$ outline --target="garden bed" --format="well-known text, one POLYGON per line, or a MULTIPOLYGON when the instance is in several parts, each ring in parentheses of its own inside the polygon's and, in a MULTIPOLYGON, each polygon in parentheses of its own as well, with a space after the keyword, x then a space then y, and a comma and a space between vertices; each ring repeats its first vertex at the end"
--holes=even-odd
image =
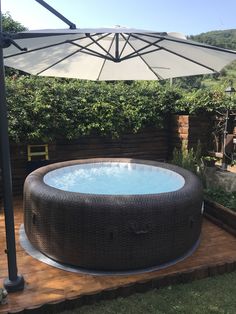
POLYGON ((205 199, 205 209, 204 213, 206 217, 218 225, 232 234, 236 236, 236 212, 214 201, 207 199, 205 199))

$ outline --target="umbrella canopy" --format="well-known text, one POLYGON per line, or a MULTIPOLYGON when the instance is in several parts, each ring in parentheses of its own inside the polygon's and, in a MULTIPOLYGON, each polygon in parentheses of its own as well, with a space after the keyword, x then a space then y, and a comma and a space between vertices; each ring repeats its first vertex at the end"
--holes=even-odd
POLYGON ((183 35, 176 33, 163 33, 118 27, 113 28, 48 30, 29 31, 12 35, 15 45, 10 46, 4 50, 4 55, 5 65, 11 67, 36 75, 49 76, 66 77, 93 80, 157 80, 194 75, 207 74, 218 72, 226 65, 236 59, 236 52, 194 42, 186 39, 183 35), (19 47, 28 49, 22 52, 19 47))

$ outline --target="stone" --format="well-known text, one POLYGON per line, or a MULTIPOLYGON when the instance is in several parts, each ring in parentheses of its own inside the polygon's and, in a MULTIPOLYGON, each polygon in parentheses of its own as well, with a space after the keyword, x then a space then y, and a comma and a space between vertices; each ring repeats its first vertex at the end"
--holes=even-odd
POLYGON ((215 189, 219 188, 224 190, 227 192, 236 192, 236 173, 235 173, 228 171, 221 170, 220 168, 214 167, 206 167, 205 170, 205 179, 207 188, 215 188, 215 189))

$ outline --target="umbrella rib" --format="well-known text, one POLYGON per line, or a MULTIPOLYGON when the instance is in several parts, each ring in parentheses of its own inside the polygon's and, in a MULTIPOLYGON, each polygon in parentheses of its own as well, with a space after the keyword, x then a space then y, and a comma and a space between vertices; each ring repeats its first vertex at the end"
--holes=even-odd
POLYGON ((133 54, 132 52, 132 55, 128 55, 120 59, 120 61, 126 60, 134 58, 138 56, 149 54, 153 52, 156 52, 162 50, 162 49, 160 46, 159 48, 153 49, 146 52, 140 53, 137 54, 138 50, 139 51, 138 49, 136 53, 136 50, 133 54))
MULTIPOLYGON (((12 34, 10 34, 11 39, 15 40, 24 39, 31 39, 43 37, 49 37, 64 36, 68 36, 82 34, 86 34, 82 36, 84 37, 80 37, 80 39, 83 39, 87 37, 87 33, 70 33, 66 32, 58 33, 35 33, 32 31, 30 32, 24 32, 12 34)), ((93 33, 95 34, 90 34, 90 36, 96 36, 102 33, 93 33)))
MULTIPOLYGON (((102 36, 96 41, 95 42, 91 35, 86 35, 86 38, 90 38, 91 41, 92 39, 92 43, 90 43, 86 46, 84 46, 84 47, 74 42, 74 40, 70 41, 68 41, 69 43, 74 45, 80 48, 80 52, 97 57, 103 58, 104 59, 113 60, 114 58, 110 53, 109 55, 109 51, 105 50, 98 42, 110 35, 110 33, 106 33, 106 34, 102 36), (109 57, 97 52, 98 51, 96 51, 86 48, 93 44, 95 44, 99 46, 103 51, 111 57, 109 59, 109 57)), ((92 36, 98 35, 98 33, 97 33, 94 35, 92 36)))
MULTIPOLYGON (((187 40, 174 38, 173 37, 171 38, 167 33, 163 33, 163 35, 155 35, 150 33, 144 34, 146 33, 134 33, 142 36, 154 38, 161 38, 168 41, 180 43, 180 44, 193 46, 197 47, 204 48, 221 52, 226 52, 232 54, 236 54, 236 52, 232 50, 230 50, 223 48, 218 47, 200 43, 196 42, 192 42, 187 40)), ((142 38, 137 37, 140 39, 142 38)))
MULTIPOLYGON (((29 50, 21 52, 6 56, 4 56, 4 60, 5 59, 13 57, 20 55, 29 53, 42 50, 47 48, 51 48, 54 47, 68 43, 68 40, 65 40, 65 41, 49 45, 37 48, 36 48, 29 50)), ((85 36, 81 38, 77 38, 73 40, 75 40, 84 39, 88 37, 85 36)))
MULTIPOLYGON (((5 59, 13 57, 20 55, 29 53, 42 50, 45 49, 54 47, 68 43, 72 44, 72 41, 83 40, 83 39, 87 39, 89 37, 86 35, 82 37, 78 37, 70 41, 68 40, 66 40, 62 42, 49 45, 33 49, 22 52, 21 52, 6 56, 4 56, 4 60, 5 59)), ((99 42, 102 39, 108 35, 105 35, 98 39, 99 42)), ((98 34, 93 34, 95 35, 91 35, 91 36, 95 36, 98 34)), ((89 45, 93 44, 91 43, 87 44, 89 45)), ((81 45, 80 47, 82 47, 81 45)))
POLYGON ((215 69, 201 63, 192 59, 182 55, 182 54, 177 53, 169 49, 162 47, 162 49, 166 51, 179 57, 191 62, 192 63, 196 64, 207 69, 212 71, 213 72, 220 72, 216 70, 215 69))
MULTIPOLYGON (((83 53, 83 51, 82 51, 84 47, 83 48, 81 48, 70 54, 54 63, 41 71, 37 73, 37 75, 41 74, 47 70, 53 67, 63 61, 69 58, 75 54, 81 52, 83 53)), ((94 43, 91 43, 87 44, 87 46, 84 46, 87 47, 93 44, 94 43)), ((85 53, 93 56, 95 56, 95 55, 87 52, 85 53)), ((103 35, 103 37, 98 40, 100 40, 105 37, 103 35)), ((97 56, 97 54, 96 57, 100 57, 102 56, 97 56)), ((104 59, 104 56, 101 57, 104 59)))
MULTIPOLYGON (((93 39, 93 38, 89 36, 89 37, 93 42, 95 44, 100 48, 106 53, 113 59, 113 56, 109 53, 110 52, 103 47, 103 46, 98 43, 99 42, 93 39)), ((107 33, 106 35, 101 38, 102 39, 103 39, 110 35, 112 33, 107 33)))
POLYGON ((124 50, 128 43, 130 37, 130 33, 126 39, 125 36, 121 33, 122 38, 125 39, 125 43, 120 53, 119 57, 121 60, 122 53, 123 55, 124 50))
MULTIPOLYGON (((140 56, 138 52, 137 54, 142 60, 150 70, 157 78, 159 80, 163 80, 163 78, 154 71, 153 70, 147 62, 143 59, 141 55, 140 56)), ((136 51, 134 47, 132 46, 130 42, 128 43, 134 51, 136 51)))
POLYGON ((136 57, 137 53, 140 57, 140 55, 143 55, 160 50, 162 49, 162 47, 156 44, 163 40, 164 39, 160 39, 154 42, 150 42, 141 38, 137 37, 139 36, 134 36, 133 34, 129 35, 144 42, 148 44, 144 47, 143 47, 128 55, 122 58, 121 60, 123 60, 131 58, 136 57), (150 47, 155 45, 156 49, 150 50, 146 52, 140 53, 142 51, 150 47))
POLYGON ((79 50, 78 50, 74 52, 61 59, 49 66, 45 68, 39 72, 36 73, 36 75, 39 75, 51 68, 63 61, 69 58, 75 54, 79 52, 79 50))
MULTIPOLYGON (((68 42, 67 40, 67 43, 69 43, 79 47, 80 49, 70 54, 54 63, 48 67, 42 70, 35 75, 39 75, 51 68, 63 61, 80 52, 83 53, 104 59, 104 60, 103 64, 102 69, 104 65, 106 60, 113 60, 113 59, 103 55, 96 52, 96 53, 92 50, 91 49, 87 49, 87 47, 93 44, 95 42, 92 42, 88 44, 84 47, 77 44, 73 42, 68 42), (82 50, 87 50, 89 51, 84 51, 82 50)), ((106 34, 97 40, 102 40, 103 38, 107 36, 106 34)), ((110 49, 114 40, 114 37, 113 40, 109 48, 110 49)), ((110 55, 109 51, 106 52, 110 55)), ((99 75, 100 77, 100 74, 99 75)))
MULTIPOLYGON (((105 65, 106 59, 104 59, 103 63, 99 72, 97 80, 99 80, 100 77, 103 69, 105 65)), ((112 40, 109 48, 108 50, 109 52, 114 42, 115 38, 114 36, 112 40)))
MULTIPOLYGON (((103 54, 93 50, 86 47, 84 47, 76 43, 70 42, 70 44, 74 45, 82 49, 81 50, 80 52, 87 54, 89 54, 97 57, 104 58, 108 59, 113 60, 113 59, 112 55, 110 58, 107 56, 103 55, 103 54)), ((89 43, 92 44, 94 43, 89 43)))
POLYGON ((98 75, 97 79, 98 81, 100 77, 103 69, 105 65, 106 59, 104 59, 100 70, 98 75))
POLYGON ((149 46, 154 46, 159 48, 163 48, 160 46, 156 44, 164 40, 166 38, 161 38, 156 41, 152 42, 149 41, 143 38, 133 34, 131 34, 132 38, 133 36, 134 38, 144 42, 148 44, 147 48, 149 46))
MULTIPOLYGON (((219 72, 213 68, 209 67, 208 66, 201 63, 185 56, 162 46, 157 45, 154 43, 152 44, 155 46, 161 48, 161 49, 173 54, 184 59, 196 64, 212 71, 213 72, 219 72)), ((148 41, 142 38, 137 37, 132 35, 134 38, 139 39, 147 43, 148 43, 148 41)))
POLYGON ((114 37, 115 39, 115 56, 116 62, 119 62, 120 61, 119 52, 119 35, 117 32, 114 37))
POLYGON ((197 47, 204 48, 212 50, 221 52, 225 52, 236 55, 236 52, 231 50, 226 49, 214 46, 206 45, 207 44, 196 43, 190 42, 186 40, 186 42, 183 40, 178 40, 170 38, 164 38, 165 40, 179 43, 186 45, 188 45, 197 47))
MULTIPOLYGON (((51 68, 65 60, 78 53, 81 52, 83 53, 82 48, 74 52, 61 59, 44 69, 37 73, 36 75, 40 75, 41 74, 47 70, 51 68)), ((101 58, 106 60, 110 60, 111 59, 107 57, 102 55, 102 56, 97 55, 87 52, 86 53, 86 54, 101 58)))
MULTIPOLYGON (((143 50, 147 48, 152 46, 151 42, 150 44, 131 53, 127 55, 122 58, 120 58, 120 62, 121 61, 129 59, 139 56, 151 53, 151 52, 155 52, 160 50, 162 49, 161 47, 157 47, 154 49, 150 50, 146 52, 141 53, 139 53, 143 50)), ((126 38, 121 34, 124 39, 126 38)))
POLYGON ((68 43, 65 41, 63 42, 62 42, 54 44, 41 47, 29 50, 22 52, 17 53, 6 56, 4 56, 4 59, 6 59, 20 55, 25 54, 26 54, 37 51, 43 50, 43 49, 55 47, 63 44, 68 43))

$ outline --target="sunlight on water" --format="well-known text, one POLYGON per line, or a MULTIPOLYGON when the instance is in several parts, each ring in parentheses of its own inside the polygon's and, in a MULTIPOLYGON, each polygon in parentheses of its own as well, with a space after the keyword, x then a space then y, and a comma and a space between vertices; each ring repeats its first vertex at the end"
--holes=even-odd
POLYGON ((177 173, 173 171, 158 167, 140 164, 111 162, 105 162, 101 163, 79 164, 54 170, 48 173, 44 177, 44 182, 48 185, 58 189, 73 192, 96 194, 122 195, 141 194, 152 194, 175 191, 183 187, 185 181, 183 177, 177 173))

